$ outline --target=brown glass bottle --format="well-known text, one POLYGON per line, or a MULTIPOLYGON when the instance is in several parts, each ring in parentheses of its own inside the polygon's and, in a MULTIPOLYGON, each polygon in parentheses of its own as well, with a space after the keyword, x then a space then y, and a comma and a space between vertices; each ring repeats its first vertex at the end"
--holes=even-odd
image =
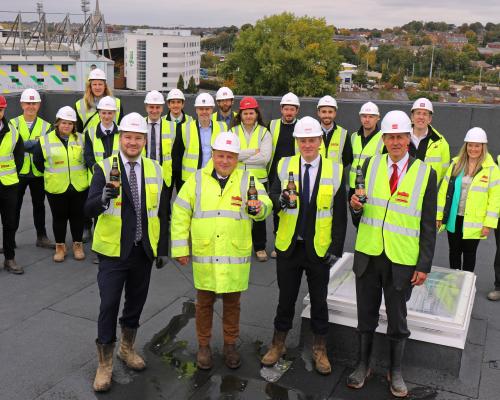
POLYGON ((118 168, 118 161, 117 157, 113 157, 112 167, 110 171, 109 183, 109 187, 112 187, 118 189, 120 186, 120 172, 118 168))
POLYGON ((294 181, 294 177, 293 172, 290 171, 289 174, 288 183, 286 189, 288 192, 289 197, 288 204, 288 208, 291 209, 296 209, 297 207, 297 189, 296 185, 294 181))
POLYGON ((250 215, 257 215, 257 214, 258 192, 255 186, 254 176, 250 176, 249 186, 247 194, 247 213, 250 215))
POLYGON ((359 202, 363 204, 366 202, 367 198, 366 196, 365 179, 362 172, 361 166, 358 165, 356 169, 355 186, 355 193, 358 198, 359 202))

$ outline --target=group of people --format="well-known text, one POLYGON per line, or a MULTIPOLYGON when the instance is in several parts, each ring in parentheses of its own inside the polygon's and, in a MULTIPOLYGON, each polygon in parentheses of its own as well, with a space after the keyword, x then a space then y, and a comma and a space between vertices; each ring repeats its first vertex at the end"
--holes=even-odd
MULTIPOLYGON (((431 268, 437 229, 448 231, 451 268, 474 271, 478 243, 497 227, 500 205, 500 170, 488 151, 486 131, 477 127, 468 130, 459 154, 451 160, 447 139, 432 126, 433 106, 425 97, 414 102, 410 116, 399 110, 387 112, 382 121, 377 105, 369 101, 360 108, 360 130, 350 134, 336 122, 338 104, 332 96, 322 96, 317 105, 317 116, 298 118, 301 103, 294 93, 286 93, 280 101, 281 117, 265 124, 257 99, 244 96, 234 112, 234 94, 226 86, 217 91, 215 99, 206 92, 195 97, 195 116, 184 114, 185 97, 179 89, 169 91, 166 101, 159 91, 148 92, 144 100, 146 117, 134 112, 124 115, 121 101, 112 95, 103 70, 91 70, 85 94, 75 105, 60 108, 52 125, 38 116, 41 95, 29 88, 20 95, 23 114, 7 122, 4 116, 7 101, 0 95, 0 198, 6 271, 19 274, 24 270, 14 261, 15 238, 25 189, 30 186, 38 247, 55 248, 54 262, 64 262, 66 255, 66 229, 69 221, 74 259, 85 260, 83 244, 93 226, 92 249, 97 255, 100 302, 97 339, 98 367, 93 386, 97 392, 110 389, 120 298, 125 289, 125 302, 120 320, 121 334, 118 356, 133 370, 145 369, 145 360, 133 349, 141 313, 146 300, 153 263, 160 269, 173 258, 182 266, 192 263, 196 296, 197 364, 200 369, 212 369, 213 357, 210 345, 214 304, 218 295, 222 296, 223 307, 224 361, 229 368, 238 368, 242 362, 236 344, 239 334, 240 294, 247 289, 253 250, 258 261, 268 261, 265 219, 273 213, 275 241, 271 257, 276 259, 279 294, 272 341, 261 362, 272 367, 286 352, 285 340, 291 327, 302 276, 306 274, 311 302, 312 355, 316 371, 326 375, 332 371, 327 352, 328 312, 326 300, 330 269, 343 254, 348 210, 357 229, 354 262, 358 316, 359 363, 346 382, 350 388, 361 388, 370 373, 369 363, 383 293, 385 299, 390 345, 389 385, 394 396, 406 397, 407 389, 400 371, 405 343, 410 334, 406 321, 406 303, 414 286, 423 284, 431 268), (51 207, 55 244, 46 237, 44 196, 51 207)), ((489 300, 500 300, 500 253, 495 260, 495 289, 488 294, 489 300)))

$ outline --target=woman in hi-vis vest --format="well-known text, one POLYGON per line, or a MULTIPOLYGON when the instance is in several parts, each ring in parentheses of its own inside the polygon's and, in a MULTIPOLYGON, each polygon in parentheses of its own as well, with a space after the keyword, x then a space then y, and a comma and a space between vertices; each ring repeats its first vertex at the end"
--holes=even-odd
POLYGON ((44 185, 46 194, 52 213, 52 222, 56 244, 56 250, 53 258, 56 263, 64 261, 66 254, 66 247, 65 243, 67 226, 69 222, 73 243, 73 253, 76 260, 85 260, 82 241, 84 218, 83 208, 88 192, 88 176, 83 154, 83 142, 81 134, 76 132, 76 113, 70 106, 64 106, 57 112, 53 130, 44 136, 40 137, 39 142, 34 149, 33 160, 37 169, 44 172, 44 185))
POLYGON ((438 197, 437 227, 446 229, 448 234, 450 268, 474 271, 476 260, 476 253, 480 239, 486 239, 490 231, 497 227, 500 205, 500 172, 487 148, 487 136, 484 130, 476 127, 469 130, 465 136, 464 143, 457 157, 453 159, 445 175, 440 187, 438 197))

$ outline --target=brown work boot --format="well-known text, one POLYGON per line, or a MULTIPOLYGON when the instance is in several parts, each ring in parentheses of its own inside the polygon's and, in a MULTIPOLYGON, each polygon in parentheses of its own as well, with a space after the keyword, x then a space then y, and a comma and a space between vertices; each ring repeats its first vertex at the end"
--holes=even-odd
POLYGON ((138 355, 133 346, 134 345, 137 329, 132 329, 121 326, 122 333, 119 350, 117 355, 127 366, 132 369, 138 371, 145 369, 146 365, 144 359, 138 355))
POLYGON ((65 243, 56 243, 56 249, 53 259, 56 262, 63 262, 65 258, 66 254, 66 247, 65 243))
POLYGON ((4 266, 5 270, 11 273, 16 274, 22 274, 24 273, 24 269, 19 265, 16 263, 15 259, 6 259, 4 262, 4 266))
POLYGON ((79 261, 85 259, 85 254, 83 248, 83 243, 81 242, 73 242, 73 247, 74 259, 79 261))
POLYGON ((256 256, 256 257, 259 262, 264 262, 268 260, 268 256, 266 250, 260 250, 255 252, 256 256))
POLYGON ((331 367, 330 363, 328 359, 326 347, 326 335, 314 335, 313 340, 312 354, 313 360, 315 364, 315 368, 319 373, 323 375, 327 375, 331 373, 331 367))
POLYGON ((111 385, 113 362, 113 354, 115 345, 114 343, 106 344, 99 344, 96 339, 97 350, 98 352, 98 362, 99 362, 94 381, 93 386, 94 391, 99 392, 103 392, 109 390, 111 385))
POLYGON ((38 247, 50 249, 55 249, 55 244, 52 242, 50 240, 46 235, 39 235, 38 237, 37 235, 36 246, 37 247, 38 247))
POLYGON ((204 346, 200 345, 197 354, 197 367, 200 369, 204 370, 208 370, 212 368, 213 367, 213 363, 211 350, 209 346, 204 346))
POLYGON ((239 353, 236 348, 235 344, 224 344, 223 352, 224 356, 224 360, 227 367, 231 369, 236 369, 240 367, 241 363, 241 358, 239 353))
POLYGON ((288 332, 284 332, 275 330, 274 333, 271 346, 261 360, 262 365, 267 366, 265 367, 270 367, 277 363, 282 356, 286 353, 285 341, 288 332))

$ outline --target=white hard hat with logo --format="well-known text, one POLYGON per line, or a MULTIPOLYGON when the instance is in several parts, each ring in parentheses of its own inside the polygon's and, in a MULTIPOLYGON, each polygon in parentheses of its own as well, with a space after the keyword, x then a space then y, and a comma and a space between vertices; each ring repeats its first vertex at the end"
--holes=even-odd
POLYGON ((39 94, 38 91, 32 88, 28 88, 23 91, 20 98, 20 102, 33 103, 37 103, 41 102, 41 99, 39 94))
POLYGON ((107 79, 106 75, 104 71, 98 68, 94 68, 96 69, 91 70, 88 77, 88 80, 102 80, 106 81, 107 79))
POLYGON ((117 111, 117 108, 116 101, 113 97, 109 96, 104 96, 98 103, 96 108, 99 110, 117 111))
POLYGON ((121 121, 119 128, 120 132, 129 132, 142 133, 146 134, 148 130, 147 127, 147 123, 144 117, 140 115, 140 114, 136 112, 132 112, 124 116, 121 121))
POLYGON ((333 107, 337 110, 338 108, 337 102, 332 96, 328 95, 327 95, 321 98, 320 99, 317 105, 317 109, 324 106, 333 107))
POLYGON ((156 90, 152 90, 146 94, 144 102, 146 104, 150 104, 161 105, 165 104, 165 101, 163 96, 160 92, 156 90))
POLYGON ((215 139, 211 149, 216 150, 226 151, 234 153, 239 154, 240 150, 240 141, 237 135, 232 132, 221 132, 215 139))
POLYGON ((464 142, 479 143, 488 143, 487 136, 486 132, 482 128, 478 127, 474 127, 470 129, 469 129, 464 139, 464 142))
POLYGON ((418 98, 413 104, 411 111, 418 109, 428 110, 431 113, 433 113, 433 106, 431 102, 431 101, 426 98, 418 98))
POLYGON ((283 96, 280 102, 280 105, 293 105, 299 107, 300 107, 300 103, 299 99, 294 93, 290 92, 283 96))
POLYGON ((185 101, 185 97, 182 91, 176 88, 173 89, 168 92, 167 97, 167 101, 173 100, 176 99, 185 101))
POLYGON ((218 89, 216 93, 216 99, 217 101, 221 100, 230 99, 234 99, 234 95, 232 91, 232 90, 227 87, 222 87, 218 89))
POLYGON ((360 110, 359 115, 375 115, 380 116, 379 110, 377 105, 375 103, 371 102, 366 102, 368 103, 363 104, 360 110))
POLYGON ((381 123, 381 130, 383 134, 396 133, 406 133, 410 134, 412 129, 411 120, 405 112, 399 110, 395 110, 387 113, 384 117, 381 123))
POLYGON ((318 137, 322 136, 323 134, 320 123, 315 119, 308 116, 306 116, 297 121, 294 128, 293 136, 297 138, 318 137))
POLYGON ((76 122, 77 120, 76 112, 75 111, 72 107, 68 106, 63 106, 65 107, 60 108, 57 113, 56 115, 56 119, 61 119, 69 121, 76 122))
POLYGON ((194 107, 215 107, 215 103, 213 98, 210 94, 206 93, 202 93, 197 96, 195 100, 194 107))

